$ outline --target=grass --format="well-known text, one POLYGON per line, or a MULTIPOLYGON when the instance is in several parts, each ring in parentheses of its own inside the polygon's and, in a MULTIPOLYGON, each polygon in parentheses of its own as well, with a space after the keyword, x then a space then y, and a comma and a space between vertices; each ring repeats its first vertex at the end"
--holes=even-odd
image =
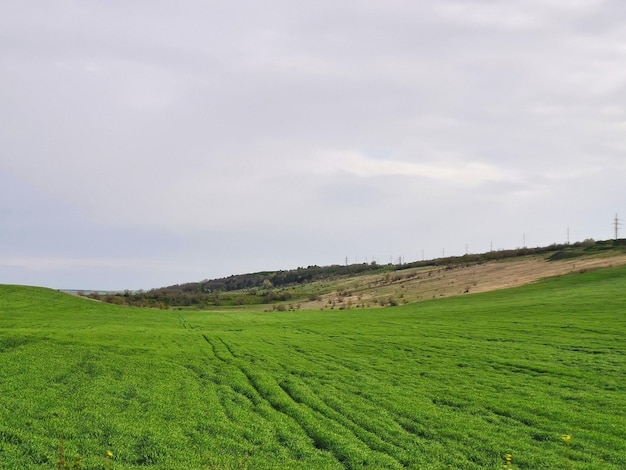
POLYGON ((626 419, 622 410, 626 390, 626 292, 626 268, 613 268, 551 279, 518 289, 439 300, 384 309, 331 311, 213 313, 135 309, 103 304, 39 288, 0 285, 0 469, 55 469, 61 445, 67 463, 79 457, 80 468, 153 469, 277 468, 556 469, 626 469, 626 419))

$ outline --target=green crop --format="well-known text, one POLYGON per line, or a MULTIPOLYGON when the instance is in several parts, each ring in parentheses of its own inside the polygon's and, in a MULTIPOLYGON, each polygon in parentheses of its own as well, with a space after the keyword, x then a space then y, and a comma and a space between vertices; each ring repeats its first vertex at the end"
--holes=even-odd
POLYGON ((626 416, 623 411, 626 394, 626 268, 613 268, 548 280, 521 288, 379 309, 313 312, 219 313, 149 310, 108 305, 39 288, 0 286, 0 469, 94 468, 214 469, 389 468, 442 469, 626 469, 626 416))

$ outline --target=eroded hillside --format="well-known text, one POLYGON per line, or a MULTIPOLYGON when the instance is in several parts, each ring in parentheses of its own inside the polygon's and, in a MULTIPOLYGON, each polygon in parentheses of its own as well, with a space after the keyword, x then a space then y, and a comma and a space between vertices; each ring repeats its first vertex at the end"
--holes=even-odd
POLYGON ((523 285, 545 278, 575 272, 626 264, 626 255, 613 253, 608 255, 583 257, 567 260, 549 261, 547 256, 533 256, 497 261, 493 261, 480 264, 417 268, 366 276, 338 281, 336 289, 313 300, 300 303, 300 308, 312 309, 329 308, 360 308, 381 305, 393 305, 444 297, 490 291, 523 285))

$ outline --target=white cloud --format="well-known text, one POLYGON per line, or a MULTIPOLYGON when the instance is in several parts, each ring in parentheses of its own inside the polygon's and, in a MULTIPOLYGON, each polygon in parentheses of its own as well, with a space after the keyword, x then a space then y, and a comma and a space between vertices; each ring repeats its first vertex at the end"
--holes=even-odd
POLYGON ((540 19, 535 15, 512 2, 502 3, 452 2, 439 3, 436 8, 439 14, 444 18, 451 21, 478 26, 488 26, 500 29, 530 29, 535 28, 541 25, 540 19))
POLYGON ((602 0, 576 0, 572 1, 554 0, 524 0, 520 1, 496 2, 460 1, 438 2, 434 10, 445 19, 461 24, 505 30, 519 31, 558 27, 572 17, 578 17, 591 13, 602 5, 602 0))
MULTIPOLYGON (((322 155, 323 166, 325 170, 344 171, 362 177, 397 176, 427 178, 444 182, 466 185, 475 185, 490 181, 502 181, 504 177, 503 173, 493 166, 478 162, 468 161, 462 158, 457 158, 457 163, 420 163, 390 159, 375 159, 356 151, 347 151, 343 152, 328 152, 322 155)), ((443 158, 440 160, 450 160, 450 158, 443 158)))

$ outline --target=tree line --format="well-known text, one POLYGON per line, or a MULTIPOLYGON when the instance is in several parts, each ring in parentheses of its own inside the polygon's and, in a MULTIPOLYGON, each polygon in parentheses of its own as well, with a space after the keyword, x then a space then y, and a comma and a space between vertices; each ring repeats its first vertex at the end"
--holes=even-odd
POLYGON ((330 280, 384 271, 390 272, 422 267, 436 266, 452 268, 457 266, 482 263, 495 260, 531 255, 552 253, 548 260, 564 259, 611 249, 626 249, 626 239, 600 241, 588 240, 571 244, 553 244, 545 247, 525 248, 492 251, 478 254, 470 254, 404 263, 380 265, 375 262, 340 265, 299 267, 291 270, 268 271, 235 275, 217 279, 180 284, 143 291, 126 291, 116 294, 88 294, 90 298, 115 304, 157 308, 185 307, 236 306, 266 304, 295 300, 293 291, 286 290, 286 288, 323 280, 330 280))

